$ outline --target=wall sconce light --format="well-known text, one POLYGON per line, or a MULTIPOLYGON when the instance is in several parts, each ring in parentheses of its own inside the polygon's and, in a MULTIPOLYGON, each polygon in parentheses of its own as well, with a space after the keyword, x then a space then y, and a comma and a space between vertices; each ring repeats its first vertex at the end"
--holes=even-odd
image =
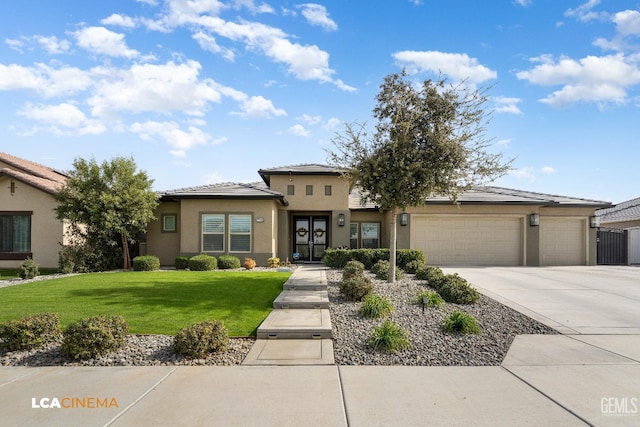
POLYGON ((404 212, 400 214, 400 225, 403 226, 407 226, 408 224, 408 213, 404 212))
POLYGON ((589 222, 590 228, 596 228, 600 227, 600 217, 595 216, 591 216, 590 218, 589 216, 589 222))
POLYGON ((533 213, 529 215, 529 225, 533 227, 541 225, 540 224, 540 219, 539 214, 535 213, 533 213))
POLYGON ((15 193, 16 187, 15 181, 12 180, 10 183, 10 193, 12 197, 15 193))
POLYGON ((339 213, 338 216, 338 226, 340 227, 344 227, 345 225, 345 217, 344 213, 339 213))

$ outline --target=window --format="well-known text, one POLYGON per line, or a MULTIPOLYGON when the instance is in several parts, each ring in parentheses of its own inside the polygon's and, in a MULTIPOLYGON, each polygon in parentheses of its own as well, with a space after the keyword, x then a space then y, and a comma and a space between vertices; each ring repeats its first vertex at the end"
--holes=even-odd
MULTIPOLYGON (((11 254, 24 254, 24 257, 30 255, 31 249, 31 218, 32 212, 14 212, 10 213, 0 213, 0 253, 4 255, 2 258, 7 259, 12 259, 11 254)), ((23 255, 19 255, 19 259, 23 259, 23 255)))
POLYGON ((350 223, 350 248, 353 249, 357 249, 358 247, 358 223, 350 223))
POLYGON ((251 224, 252 222, 251 215, 229 215, 230 229, 230 234, 229 238, 230 242, 230 252, 251 252, 251 224))
POLYGON ((380 228, 380 223, 361 223, 361 244, 363 248, 379 248, 380 228))
POLYGON ((306 195, 311 196, 309 195, 313 195, 313 185, 306 185, 306 195))
POLYGON ((224 252, 225 216, 221 214, 202 214, 202 231, 203 235, 202 240, 202 250, 205 252, 224 252))
POLYGON ((287 185, 287 195, 295 195, 295 186, 293 185, 287 185))
POLYGON ((162 232, 175 232, 177 231, 176 226, 176 215, 174 214, 164 214, 166 215, 162 215, 162 232))
POLYGON ((330 185, 325 185, 325 196, 331 196, 332 194, 332 186, 330 185))

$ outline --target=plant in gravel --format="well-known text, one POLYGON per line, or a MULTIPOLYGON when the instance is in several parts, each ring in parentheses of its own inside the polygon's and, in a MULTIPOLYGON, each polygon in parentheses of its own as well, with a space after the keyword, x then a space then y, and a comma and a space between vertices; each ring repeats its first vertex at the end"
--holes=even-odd
POLYGON ((135 257, 132 261, 132 266, 134 271, 154 271, 160 269, 160 261, 158 257, 151 255, 144 255, 135 257))
POLYGON ((445 332, 467 334, 480 334, 480 329, 476 320, 471 314, 456 310, 450 314, 444 319, 443 328, 445 332))
POLYGON ((217 262, 218 260, 218 269, 237 269, 241 267, 241 263, 239 258, 228 254, 218 256, 217 262))
POLYGON ((178 354, 194 358, 203 358, 208 354, 223 351, 228 348, 228 334, 223 322, 216 320, 211 321, 205 321, 190 325, 178 331, 174 338, 173 351, 178 354))
POLYGON ((370 279, 364 276, 356 276, 349 278, 343 278, 340 284, 340 292, 346 299, 354 301, 360 301, 367 295, 373 292, 374 287, 370 279))
POLYGON ((446 302, 461 304, 471 304, 475 303, 479 300, 480 296, 477 290, 470 285, 466 280, 457 274, 454 274, 445 276, 444 283, 439 288, 439 292, 446 302))
POLYGON ((437 290, 438 290, 444 280, 445 276, 442 270, 438 267, 429 266, 424 268, 423 268, 416 271, 415 278, 419 280, 425 280, 429 286, 437 290))
POLYGON ((204 254, 200 254, 192 257, 188 261, 188 266, 191 271, 208 271, 217 269, 217 259, 212 256, 204 254))
POLYGON ((40 274, 39 271, 39 265, 34 262, 35 261, 28 256, 23 263, 21 263, 18 269, 18 276, 23 279, 32 279, 40 274))
POLYGON ((346 263, 343 270, 343 278, 349 278, 358 276, 362 276, 364 272, 364 264, 358 261, 353 260, 346 263))
MULTIPOLYGON (((386 260, 380 260, 372 266, 371 271, 378 279, 383 280, 387 280, 389 275, 390 263, 386 260)), ((395 276, 396 280, 401 278, 404 276, 404 272, 398 267, 395 271, 395 276)))
POLYGON ((255 268, 256 266, 256 262, 254 259, 250 258, 245 258, 244 260, 243 267, 247 270, 251 270, 255 268))
POLYGON ((267 259, 267 266, 270 268, 276 268, 280 266, 280 258, 276 257, 272 257, 267 259))
POLYGON ((443 298, 437 292, 433 291, 426 290, 418 293, 413 299, 412 301, 417 304, 423 304, 423 301, 425 301, 424 304, 428 307, 439 307, 445 302, 443 298))
POLYGON ((120 316, 100 315, 82 319, 69 325, 64 331, 64 336, 61 348, 63 354, 69 358, 76 360, 83 360, 98 357, 110 352, 120 349, 125 343, 129 328, 124 318, 120 316))
POLYGON ((41 313, 36 315, 27 316, 17 320, 11 320, 0 325, 0 348, 12 351, 31 349, 56 340, 60 338, 61 332, 58 315, 53 313, 41 313))
POLYGON ((416 260, 412 260, 414 261, 411 261, 406 264, 404 269, 406 273, 412 274, 416 274, 417 271, 421 269, 426 267, 426 265, 424 261, 416 260))
POLYGON ((369 340, 369 344, 376 350, 383 350, 389 352, 394 352, 410 348, 411 344, 409 338, 408 332, 396 323, 392 322, 387 319, 383 324, 375 328, 372 336, 369 340))
POLYGON ((393 305, 389 299, 376 294, 371 293, 364 297, 358 311, 359 315, 366 318, 378 318, 385 317, 393 311, 393 305))

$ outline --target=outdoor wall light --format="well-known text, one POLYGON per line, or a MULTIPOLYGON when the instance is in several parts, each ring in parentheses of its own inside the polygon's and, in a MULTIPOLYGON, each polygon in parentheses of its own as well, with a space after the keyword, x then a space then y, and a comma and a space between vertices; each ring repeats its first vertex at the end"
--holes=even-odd
POLYGON ((400 214, 400 225, 403 226, 407 226, 408 224, 408 213, 404 212, 400 214))
POLYGON ((600 217, 595 216, 591 216, 590 218, 589 216, 589 222, 590 228, 596 228, 600 227, 600 217))
POLYGON ((344 213, 339 213, 338 216, 338 226, 340 227, 344 227, 345 225, 345 217, 344 213))
POLYGON ((10 185, 10 193, 12 196, 14 195, 16 190, 16 186, 15 181, 11 180, 10 185))
POLYGON ((540 224, 540 219, 539 214, 535 213, 533 213, 529 215, 529 225, 533 227, 541 225, 540 224))

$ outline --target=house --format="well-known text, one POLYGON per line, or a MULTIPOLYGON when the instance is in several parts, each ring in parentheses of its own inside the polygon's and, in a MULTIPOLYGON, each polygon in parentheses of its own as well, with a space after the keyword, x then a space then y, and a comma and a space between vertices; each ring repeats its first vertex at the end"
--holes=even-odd
MULTIPOLYGON (((309 262, 320 261, 327 247, 389 247, 389 212, 382 212, 375 206, 361 204, 359 191, 342 178, 340 170, 326 165, 305 164, 258 170, 261 182, 252 184, 230 183, 208 185, 162 192, 155 220, 149 224, 147 234, 147 253, 159 256, 163 265, 172 265, 176 256, 183 254, 210 253, 214 256, 229 253, 240 258, 249 257, 264 265, 269 257, 309 262)), ((445 198, 435 197, 427 200, 425 206, 409 208, 397 216, 397 244, 399 248, 422 249, 430 265, 495 265, 513 266, 596 265, 595 209, 612 206, 607 202, 486 186, 476 188, 461 195, 457 206, 445 198)))
POLYGON ((54 209, 56 205, 54 195, 66 183, 66 175, 43 165, 0 152, 0 268, 16 268, 29 256, 44 268, 57 268, 60 243, 65 243, 65 226, 63 222, 56 219, 54 209))
POLYGON ((600 243, 607 243, 607 249, 615 248, 616 246, 623 245, 613 254, 607 253, 599 258, 608 261, 615 255, 622 263, 631 264, 640 264, 640 198, 636 198, 631 200, 617 204, 617 205, 596 211, 600 227, 600 243))

